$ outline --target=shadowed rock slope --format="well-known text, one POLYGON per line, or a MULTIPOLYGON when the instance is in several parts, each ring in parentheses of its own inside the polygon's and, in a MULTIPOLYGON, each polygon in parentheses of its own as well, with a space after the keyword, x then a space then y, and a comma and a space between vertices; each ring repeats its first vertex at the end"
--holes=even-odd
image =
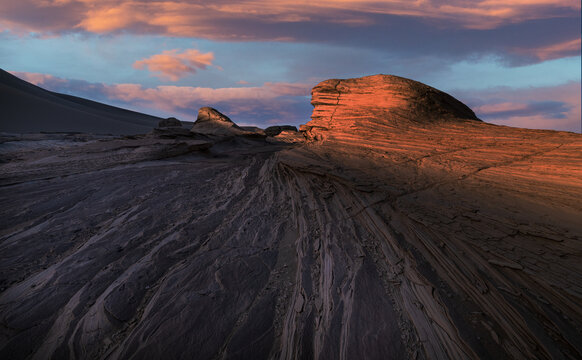
POLYGON ((15 133, 60 132, 78 132, 121 135, 125 134, 146 133, 157 124, 160 118, 116 107, 69 95, 48 91, 20 79, 5 71, 0 68, 0 131, 15 133))
POLYGON ((326 81, 313 88, 314 119, 302 128, 306 140, 289 142, 286 136, 259 138, 197 134, 169 140, 150 136, 120 139, 85 138, 83 145, 71 146, 61 138, 58 153, 50 149, 21 150, 18 139, 4 139, 13 155, 0 166, 2 176, 0 220, 0 358, 203 359, 360 359, 447 359, 506 358, 570 359, 582 357, 582 204, 582 135, 572 133, 519 129, 481 123, 469 109, 448 95, 411 80, 381 75, 358 79, 326 81))

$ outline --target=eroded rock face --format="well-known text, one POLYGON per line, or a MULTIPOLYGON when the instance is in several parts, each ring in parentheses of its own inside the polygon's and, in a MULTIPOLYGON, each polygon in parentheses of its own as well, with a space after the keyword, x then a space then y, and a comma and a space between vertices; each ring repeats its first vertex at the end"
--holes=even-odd
POLYGON ((215 109, 210 107, 201 107, 199 110, 196 122, 194 124, 191 131, 200 133, 225 136, 232 135, 240 135, 246 132, 237 125, 227 116, 215 109))
POLYGON ((331 130, 338 130, 347 132, 362 131, 386 132, 391 127, 403 127, 412 124, 428 124, 441 121, 470 120, 478 120, 473 111, 464 104, 445 93, 424 84, 412 80, 390 75, 375 75, 361 78, 349 79, 333 79, 324 81, 313 88, 311 102, 314 107, 311 121, 301 129, 308 130, 313 127, 331 130))
MULTIPOLYGON (((51 358, 107 358, 108 359, 172 358, 172 359, 556 359, 582 358, 582 134, 494 126, 476 120, 453 100, 430 101, 415 113, 426 114, 432 103, 447 110, 427 117, 402 117, 412 106, 427 101, 401 90, 393 101, 381 91, 379 99, 389 106, 381 108, 371 92, 350 106, 319 105, 322 94, 314 90, 316 108, 324 106, 330 114, 344 114, 331 119, 316 116, 304 133, 311 136, 306 144, 299 132, 284 131, 272 138, 199 136, 204 139, 88 138, 86 144, 64 145, 68 138, 60 139, 58 149, 37 146, 24 151, 32 139, 1 139, 2 154, 11 153, 0 162, 0 359, 51 358)), ((348 84, 366 84, 362 90, 350 85, 349 93, 369 91, 370 78, 347 80, 348 84)))
POLYGON ((232 126, 238 128, 238 126, 227 116, 215 109, 210 107, 203 107, 199 109, 199 110, 196 122, 195 124, 201 125, 209 123, 216 124, 220 124, 224 126, 232 126))

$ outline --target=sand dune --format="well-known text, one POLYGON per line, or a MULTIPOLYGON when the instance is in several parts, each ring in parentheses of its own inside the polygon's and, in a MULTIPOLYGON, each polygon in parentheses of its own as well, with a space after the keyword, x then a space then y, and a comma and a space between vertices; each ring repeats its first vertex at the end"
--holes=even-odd
POLYGON ((24 81, 5 71, 0 69, 0 107, 2 111, 0 126, 0 132, 22 133, 49 132, 78 132, 108 134, 132 134, 149 132, 157 123, 160 119, 156 117, 111 106, 78 97, 48 91, 24 81))

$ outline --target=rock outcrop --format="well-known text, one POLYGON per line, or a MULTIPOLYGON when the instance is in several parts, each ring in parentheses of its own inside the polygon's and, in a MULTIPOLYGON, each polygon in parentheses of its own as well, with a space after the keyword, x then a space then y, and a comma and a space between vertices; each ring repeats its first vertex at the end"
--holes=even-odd
POLYGON ((241 128, 242 129, 251 133, 255 134, 260 137, 264 137, 266 136, 265 131, 264 129, 254 126, 240 126, 241 128))
POLYGON ((571 359, 582 358, 582 134, 493 126, 477 120, 471 111, 447 95, 419 83, 397 77, 376 76, 359 79, 325 81, 314 89, 314 117, 299 133, 286 130, 273 137, 252 138, 221 113, 205 108, 193 129, 210 133, 185 139, 129 138, 89 138, 81 145, 62 137, 57 148, 31 147, 31 138, 0 138, 3 159, 0 170, 0 358, 209 359, 571 359))
POLYGON ((181 121, 173 117, 168 118, 160 120, 157 128, 155 128, 151 134, 155 137, 165 138, 169 139, 184 138, 189 138, 195 136, 192 132, 186 128, 183 127, 181 121))
POLYGON ((199 110, 196 122, 194 124, 191 130, 192 132, 223 136, 228 136, 241 135, 247 132, 237 125, 227 116, 215 109, 210 107, 201 107, 199 110))
POLYGON ((391 128, 435 123, 444 121, 469 120, 479 121, 472 110, 458 100, 447 94, 424 84, 412 80, 390 75, 375 75, 353 79, 333 79, 324 81, 313 88, 311 102, 314 107, 312 121, 301 127, 305 131, 315 127, 321 130, 337 130, 349 132, 372 132, 376 133, 389 132, 391 128))
POLYGON ((158 126, 159 128, 178 127, 182 127, 182 122, 174 117, 170 117, 170 118, 163 119, 159 121, 158 126))
POLYGON ((297 127, 289 125, 281 125, 279 126, 272 126, 268 127, 264 130, 266 135, 269 136, 275 136, 279 135, 282 131, 286 131, 297 132, 297 127))

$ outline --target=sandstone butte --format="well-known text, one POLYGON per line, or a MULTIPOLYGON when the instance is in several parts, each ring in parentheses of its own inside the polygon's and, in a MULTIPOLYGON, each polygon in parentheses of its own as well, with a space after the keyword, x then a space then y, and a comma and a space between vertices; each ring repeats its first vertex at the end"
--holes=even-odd
POLYGON ((142 136, 102 138, 83 135, 44 139, 58 142, 59 148, 26 148, 36 138, 26 137, 2 144, 23 143, 3 152, 0 175, 0 275, 0 359, 92 358, 127 359, 582 359, 582 134, 513 128, 483 123, 468 107, 446 94, 420 83, 393 76, 378 75, 356 79, 323 81, 312 90, 313 118, 297 132, 287 127, 267 136, 256 129, 244 129, 206 108, 191 132, 165 130, 142 136))

